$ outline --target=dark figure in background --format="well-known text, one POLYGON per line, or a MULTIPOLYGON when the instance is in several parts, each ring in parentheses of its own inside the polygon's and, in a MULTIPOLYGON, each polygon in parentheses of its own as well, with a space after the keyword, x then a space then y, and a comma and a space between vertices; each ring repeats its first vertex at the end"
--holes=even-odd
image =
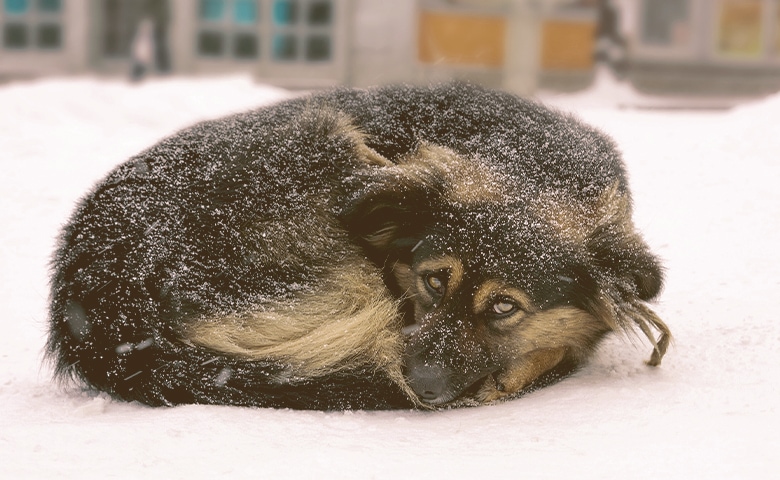
POLYGON ((596 62, 608 66, 614 73, 617 78, 622 78, 625 74, 626 66, 626 43, 620 32, 619 24, 620 20, 617 8, 612 0, 598 0, 598 20, 596 32, 596 45, 595 58, 596 62))
POLYGON ((154 58, 155 66, 158 72, 163 73, 169 72, 171 67, 170 56, 168 48, 168 28, 171 18, 169 4, 168 0, 146 0, 144 4, 144 12, 146 16, 152 20, 153 27, 152 31, 154 42, 154 58))
POLYGON ((134 81, 142 79, 149 71, 153 70, 161 74, 168 73, 171 67, 170 56, 168 48, 168 26, 170 22, 170 10, 168 0, 145 0, 142 4, 134 38, 131 47, 132 66, 131 77, 134 81))

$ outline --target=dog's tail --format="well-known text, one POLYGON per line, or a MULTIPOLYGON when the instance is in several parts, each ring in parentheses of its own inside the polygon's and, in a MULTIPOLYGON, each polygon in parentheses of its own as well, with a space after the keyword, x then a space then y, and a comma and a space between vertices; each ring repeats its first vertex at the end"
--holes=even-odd
POLYGON ((332 388, 331 380, 342 378, 359 382, 358 375, 374 379, 378 376, 386 378, 409 398, 416 398, 405 382, 402 372, 403 341, 400 334, 402 321, 399 311, 399 301, 391 297, 376 269, 359 255, 351 260, 347 259, 338 268, 323 278, 317 288, 297 296, 288 302, 273 302, 241 314, 202 318, 187 323, 182 330, 182 337, 189 343, 212 351, 223 352, 248 363, 274 361, 286 368, 268 377, 271 384, 286 384, 297 378, 325 381, 332 388))
POLYGON ((289 305, 273 304, 240 314, 204 317, 185 322, 167 322, 158 304, 133 291, 131 285, 119 279, 94 295, 87 291, 93 287, 84 282, 78 283, 79 293, 72 291, 76 282, 65 282, 61 271, 54 277, 48 356, 54 365, 56 375, 108 393, 114 398, 156 406, 184 404, 220 404, 307 409, 364 409, 409 408, 415 405, 406 391, 401 371, 399 328, 390 328, 399 320, 396 302, 389 297, 377 276, 363 270, 346 268, 351 274, 332 275, 319 289, 303 294, 289 305))

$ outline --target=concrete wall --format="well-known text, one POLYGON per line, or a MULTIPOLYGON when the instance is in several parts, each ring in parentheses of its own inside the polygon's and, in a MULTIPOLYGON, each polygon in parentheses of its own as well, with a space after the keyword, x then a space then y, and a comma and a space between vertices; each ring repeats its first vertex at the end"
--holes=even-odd
POLYGON ((417 0, 353 0, 353 8, 348 23, 351 29, 348 49, 349 62, 346 82, 359 87, 396 82, 409 82, 417 79, 416 39, 417 35, 417 0))
POLYGON ((530 94, 537 86, 539 35, 539 19, 550 3, 524 0, 458 1, 454 2, 415 0, 354 0, 351 22, 349 61, 347 83, 360 87, 394 82, 423 83, 459 78, 507 89, 522 94, 530 94), (507 17, 505 62, 501 68, 489 68, 447 64, 425 64, 418 59, 418 24, 421 8, 458 11, 493 12, 499 11, 507 17))

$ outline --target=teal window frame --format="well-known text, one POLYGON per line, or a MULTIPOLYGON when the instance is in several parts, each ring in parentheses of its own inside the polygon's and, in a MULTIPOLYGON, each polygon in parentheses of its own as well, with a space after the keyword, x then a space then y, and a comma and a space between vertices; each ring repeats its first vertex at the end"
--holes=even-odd
POLYGON ((2 0, 2 23, 0 27, 0 48, 9 51, 54 51, 63 49, 64 35, 64 27, 62 17, 63 2, 59 0, 2 0))
POLYGON ((196 35, 196 54, 203 59, 290 63, 316 64, 332 62, 334 58, 336 12, 339 4, 334 0, 200 0, 197 12, 198 27, 196 35))

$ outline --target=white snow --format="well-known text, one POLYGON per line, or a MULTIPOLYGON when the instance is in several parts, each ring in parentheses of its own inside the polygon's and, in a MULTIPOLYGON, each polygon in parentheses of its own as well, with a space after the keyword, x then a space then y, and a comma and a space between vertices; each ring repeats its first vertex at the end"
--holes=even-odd
POLYGON ((676 341, 659 369, 644 366, 651 348, 639 339, 610 338, 587 368, 563 382, 517 400, 494 406, 438 412, 314 412, 205 406, 155 408, 115 402, 104 396, 61 388, 51 382, 49 368, 41 364, 46 322, 48 260, 58 231, 79 198, 113 166, 167 134, 194 121, 252 107, 292 95, 237 76, 217 79, 162 79, 136 85, 95 79, 53 79, 0 86, 0 156, 2 160, 0 220, 0 295, 3 317, 0 338, 0 478, 468 478, 493 477, 524 478, 769 478, 778 475, 780 459, 780 326, 776 306, 780 291, 780 95, 728 111, 708 112, 619 109, 603 101, 604 89, 550 99, 561 108, 577 108, 580 116, 613 136, 625 153, 635 197, 635 220, 655 251, 665 259, 669 281, 655 309, 672 328, 676 341))

